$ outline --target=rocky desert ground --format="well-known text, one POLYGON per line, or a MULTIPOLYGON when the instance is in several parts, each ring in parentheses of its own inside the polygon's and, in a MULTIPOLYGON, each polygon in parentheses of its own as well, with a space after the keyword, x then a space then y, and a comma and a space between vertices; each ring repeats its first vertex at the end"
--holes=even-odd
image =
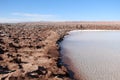
POLYGON ((80 29, 80 30, 89 29, 98 29, 119 30, 120 28, 120 23, 118 22, 113 22, 115 23, 109 22, 84 22, 36 22, 34 23, 18 23, 10 24, 8 23, 0 24, 0 80, 75 80, 74 77, 74 75, 71 76, 71 74, 67 68, 64 64, 61 59, 60 52, 60 48, 59 43, 66 34, 68 31, 80 29))

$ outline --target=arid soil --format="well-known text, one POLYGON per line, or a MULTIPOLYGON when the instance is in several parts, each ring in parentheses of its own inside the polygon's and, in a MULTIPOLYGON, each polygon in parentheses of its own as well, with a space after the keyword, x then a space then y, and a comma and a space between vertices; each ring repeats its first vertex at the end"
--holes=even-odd
POLYGON ((20 23, 16 24, 0 24, 0 80, 74 80, 70 75, 66 67, 61 62, 61 58, 59 52, 60 49, 58 43, 61 39, 68 31, 78 29, 116 29, 114 30, 120 29, 120 24, 116 23, 112 24, 106 23, 108 24, 96 24, 88 23, 90 24, 80 23, 20 23))
POLYGON ((68 73, 65 67, 61 65, 58 63, 59 57, 58 48, 59 48, 56 42, 59 38, 59 36, 56 32, 52 31, 42 31, 36 28, 28 28, 10 27, 1 27, 0 34, 0 80, 70 80, 68 73))

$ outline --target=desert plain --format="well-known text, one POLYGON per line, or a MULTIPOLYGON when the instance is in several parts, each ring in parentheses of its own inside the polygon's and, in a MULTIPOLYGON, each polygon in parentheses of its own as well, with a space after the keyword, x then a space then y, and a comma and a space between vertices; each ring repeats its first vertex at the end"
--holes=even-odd
POLYGON ((67 36, 67 32, 71 31, 72 30, 113 30, 119 30, 120 28, 120 22, 28 22, 24 23, 1 23, 0 26, 0 80, 76 80, 76 79, 73 74, 75 74, 64 65, 68 63, 66 63, 62 62, 62 58, 60 54, 60 52, 61 48, 60 48, 59 44, 63 39, 66 34, 67 36))

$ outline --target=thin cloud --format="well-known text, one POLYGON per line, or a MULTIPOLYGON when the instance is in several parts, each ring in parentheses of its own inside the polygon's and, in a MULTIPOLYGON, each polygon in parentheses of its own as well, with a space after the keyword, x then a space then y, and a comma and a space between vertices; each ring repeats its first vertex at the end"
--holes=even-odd
POLYGON ((13 23, 20 22, 20 19, 10 18, 0 18, 0 23, 13 23))
POLYGON ((60 17, 55 15, 45 14, 37 14, 27 13, 13 12, 15 13, 11 13, 9 16, 9 18, 7 17, 0 17, 0 23, 10 23, 13 22, 11 23, 16 22, 29 22, 42 21, 59 21, 59 19, 60 17))
POLYGON ((32 22, 45 21, 56 21, 53 19, 47 19, 35 18, 0 18, 0 23, 11 23, 24 22, 32 22))
POLYGON ((44 14, 40 14, 28 13, 24 13, 14 12, 16 13, 12 13, 12 15, 17 16, 30 17, 41 17, 46 18, 53 17, 57 17, 54 15, 44 14))

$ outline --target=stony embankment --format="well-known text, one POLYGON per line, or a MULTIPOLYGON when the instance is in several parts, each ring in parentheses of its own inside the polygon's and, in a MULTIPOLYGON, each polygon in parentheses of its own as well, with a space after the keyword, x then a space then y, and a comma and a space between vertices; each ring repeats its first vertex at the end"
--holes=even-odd
POLYGON ((60 60, 59 53, 59 49, 58 44, 56 44, 60 37, 55 31, 49 30, 43 30, 33 27, 0 27, 0 80, 71 80, 69 74, 67 70, 59 61, 60 60))

